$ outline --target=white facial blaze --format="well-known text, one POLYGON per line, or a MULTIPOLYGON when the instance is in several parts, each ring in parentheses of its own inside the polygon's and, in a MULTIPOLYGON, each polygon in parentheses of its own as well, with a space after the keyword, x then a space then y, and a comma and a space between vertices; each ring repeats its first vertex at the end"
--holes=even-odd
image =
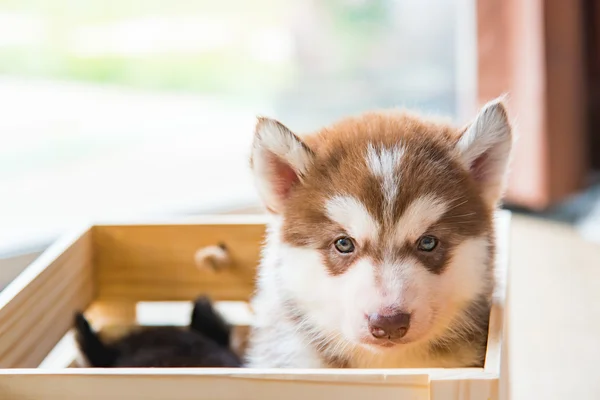
MULTIPOLYGON (((433 274, 413 256, 398 260, 393 257, 393 249, 414 242, 444 215, 451 206, 447 201, 433 195, 426 195, 417 198, 409 204, 396 224, 392 240, 386 243, 388 254, 382 262, 375 262, 369 257, 360 258, 345 273, 333 277, 328 274, 324 265, 319 265, 317 252, 313 254, 314 260, 308 261, 309 250, 302 256, 294 250, 293 260, 305 259, 305 266, 310 264, 310 274, 306 267, 294 269, 288 282, 295 288, 303 287, 298 294, 325 326, 336 321, 351 340, 361 340, 369 335, 367 323, 364 316, 373 313, 401 311, 411 313, 411 328, 405 339, 413 340, 427 334, 437 324, 430 317, 447 304, 456 304, 471 299, 481 291, 484 273, 481 268, 486 262, 478 255, 487 256, 487 247, 482 240, 468 241, 457 248, 451 269, 456 270, 439 275, 433 274), (472 260, 467 259, 469 254, 475 255, 472 260), (314 287, 317 279, 319 288, 314 287), (295 274, 304 275, 303 279, 295 274)), ((358 237, 379 240, 378 234, 380 227, 361 202, 350 196, 335 196, 327 202, 327 213, 330 218, 345 227, 349 233, 358 237)))
POLYGON ((397 170, 404 152, 404 148, 396 147, 390 149, 382 147, 377 150, 373 144, 369 144, 367 151, 367 166, 374 175, 382 180, 382 189, 386 203, 386 213, 391 214, 395 200, 398 194, 399 180, 399 175, 397 170))
POLYGON ((358 200, 351 196, 335 196, 326 202, 326 212, 328 217, 333 221, 344 227, 349 235, 359 240, 377 240, 379 232, 379 224, 372 216, 364 205, 358 200))
POLYGON ((342 330, 347 336, 353 336, 356 329, 363 322, 364 314, 361 310, 372 308, 371 303, 378 301, 379 297, 374 280, 373 266, 368 259, 361 259, 354 263, 350 269, 343 274, 331 277, 323 263, 319 252, 315 250, 292 247, 287 245, 281 245, 279 252, 281 261, 280 281, 282 288, 286 293, 290 293, 309 317, 311 323, 326 332, 338 332, 342 330))
POLYGON ((391 307, 406 308, 403 299, 405 299, 408 291, 411 286, 411 282, 412 264, 411 260, 405 260, 401 263, 397 263, 392 260, 385 260, 378 268, 380 292, 382 297, 381 304, 381 308, 391 307))

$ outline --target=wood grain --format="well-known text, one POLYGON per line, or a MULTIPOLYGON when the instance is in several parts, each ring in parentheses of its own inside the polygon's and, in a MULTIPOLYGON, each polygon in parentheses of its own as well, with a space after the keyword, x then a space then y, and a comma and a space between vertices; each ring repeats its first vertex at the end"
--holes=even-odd
POLYGON ((121 301, 115 300, 94 300, 87 310, 85 310, 86 319, 87 317, 94 328, 101 328, 108 325, 132 325, 136 323, 136 301, 130 300, 121 301))
MULTIPOLYGON (((75 369, 59 371, 37 370, 0 370, 0 393, 3 399, 58 400, 122 398, 133 399, 198 399, 281 399, 332 398, 340 396, 346 399, 361 399, 373 396, 383 396, 394 398, 424 400, 429 399, 430 376, 440 380, 447 374, 463 380, 482 373, 480 369, 469 369, 452 371, 435 369, 431 370, 275 370, 227 369, 157 369, 121 369, 117 370, 103 369, 75 369)), ((476 381, 468 386, 477 389, 476 393, 484 393, 483 382, 476 381)), ((472 396, 469 400, 480 399, 472 396)))
POLYGON ((472 378, 470 379, 448 379, 432 380, 430 386, 430 395, 432 400, 498 400, 498 379, 492 378, 472 378))
POLYGON ((94 226, 93 231, 96 273, 99 300, 129 300, 140 301, 163 300, 191 300, 201 293, 207 294, 215 300, 238 300, 247 301, 254 290, 254 279, 265 231, 266 216, 253 217, 237 216, 199 219, 192 224, 161 224, 94 226), (194 255, 199 248, 225 243, 233 261, 233 267, 220 272, 197 269, 194 260, 194 255))
POLYGON ((18 367, 37 367, 44 358, 71 326, 74 310, 85 309, 89 304, 94 294, 91 268, 91 238, 87 227, 66 237, 52 246, 10 283, 0 295, 0 366, 5 368, 18 367))
MULTIPOLYGON (((5 348, 3 359, 13 365, 36 366, 70 327, 73 309, 79 304, 89 304, 92 296, 93 278, 97 279, 97 298, 85 313, 95 325, 119 326, 124 329, 136 321, 136 302, 190 300, 205 291, 215 300, 247 300, 252 292, 255 271, 265 230, 266 220, 236 216, 232 219, 206 218, 185 224, 161 223, 137 225, 100 225, 53 250, 54 256, 43 260, 11 288, 0 310, 0 321, 7 321, 11 327, 3 330, 15 348, 0 342, 0 349, 5 348), (193 256, 198 248, 223 242, 230 248, 234 266, 230 270, 217 274, 196 269, 193 256), (45 305, 33 318, 25 318, 40 301, 45 305), (39 326, 32 328, 34 335, 24 335, 23 326, 32 327, 37 320, 39 326), (26 336, 19 345, 15 332, 26 336), (34 349, 34 338, 41 346, 34 349), (91 253, 95 269, 91 268, 91 253)), ((498 373, 502 335, 503 290, 498 290, 492 312, 485 368, 453 369, 397 369, 375 370, 325 369, 321 370, 197 369, 0 369, 0 399, 95 399, 116 398, 141 399, 172 399, 295 398, 342 396, 349 399, 377 396, 430 400, 473 400, 481 398, 498 399, 498 373)), ((508 231, 508 213, 500 213, 498 226, 499 248, 503 253, 507 249, 502 243, 508 231)), ((502 274, 507 258, 499 257, 497 270, 502 274)), ((43 367, 50 368, 57 365, 48 359, 43 367)), ((66 364, 65 357, 56 357, 60 364, 66 364)))

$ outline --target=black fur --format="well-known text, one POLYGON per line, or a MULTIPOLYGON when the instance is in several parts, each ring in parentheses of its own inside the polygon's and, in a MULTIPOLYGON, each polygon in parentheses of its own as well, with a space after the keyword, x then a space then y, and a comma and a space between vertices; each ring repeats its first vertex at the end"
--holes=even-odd
POLYGON ((75 318, 76 341, 82 354, 85 356, 90 364, 95 367, 109 367, 113 365, 118 357, 118 353, 115 349, 104 344, 97 335, 91 328, 88 322, 81 313, 76 313, 75 318))
POLYGON ((226 347, 230 346, 231 327, 227 323, 217 312, 208 298, 203 296, 199 298, 195 301, 194 308, 192 314, 190 328, 200 333, 213 340, 220 345, 226 347))
POLYGON ((92 367, 241 367, 241 360, 229 347, 231 328, 214 309, 209 299, 205 297, 200 297, 195 302, 190 325, 188 328, 168 326, 140 328, 111 343, 103 342, 93 330, 80 312, 75 315, 76 340, 80 350, 92 367))

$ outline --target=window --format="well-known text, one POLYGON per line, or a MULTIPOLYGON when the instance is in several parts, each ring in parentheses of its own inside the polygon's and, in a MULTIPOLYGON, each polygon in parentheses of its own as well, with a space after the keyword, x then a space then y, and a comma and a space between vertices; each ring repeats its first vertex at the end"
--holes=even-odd
POLYGON ((247 157, 256 114, 275 116, 297 131, 309 131, 344 115, 374 108, 404 105, 462 118, 474 101, 474 13, 472 1, 353 0, 287 1, 262 0, 186 1, 55 0, 51 1, 9 0, 0 3, 0 198, 0 253, 37 240, 48 241, 75 224, 100 219, 215 211, 255 203, 256 197, 249 174, 247 157))

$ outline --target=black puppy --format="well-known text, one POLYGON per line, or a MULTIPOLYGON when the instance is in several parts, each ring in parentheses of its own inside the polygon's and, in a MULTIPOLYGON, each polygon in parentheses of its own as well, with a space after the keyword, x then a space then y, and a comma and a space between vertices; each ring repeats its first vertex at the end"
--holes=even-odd
POLYGON ((200 297, 195 301, 190 324, 187 328, 170 326, 158 327, 147 327, 129 334, 113 342, 107 343, 101 340, 97 333, 93 331, 82 313, 76 313, 75 317, 76 341, 82 354, 92 367, 241 367, 241 359, 230 349, 230 338, 231 328, 216 311, 207 297, 200 297))

